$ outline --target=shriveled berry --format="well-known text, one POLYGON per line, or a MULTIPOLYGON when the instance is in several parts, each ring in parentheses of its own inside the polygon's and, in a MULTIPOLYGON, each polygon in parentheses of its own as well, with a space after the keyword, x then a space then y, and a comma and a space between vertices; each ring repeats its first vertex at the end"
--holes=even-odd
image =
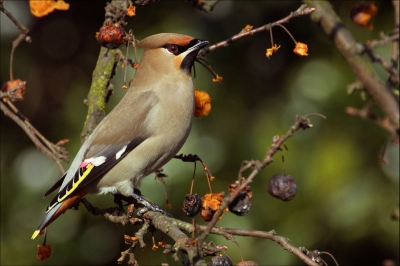
POLYGON ((233 264, 230 258, 226 256, 219 255, 212 257, 212 259, 206 264, 209 266, 232 266, 233 264))
MULTIPOLYGON (((207 222, 211 220, 213 216, 218 210, 222 204, 222 203, 224 199, 224 193, 210 193, 205 195, 202 199, 201 215, 203 219, 203 220, 207 222)), ((225 208, 219 219, 221 219, 224 212, 228 210, 228 208, 225 208)))
POLYGON ((229 205, 229 211, 239 216, 243 216, 247 214, 250 210, 251 206, 251 198, 247 192, 240 192, 237 196, 229 205))
POLYGON ((350 13, 350 17, 355 24, 366 28, 370 30, 374 29, 373 28, 373 25, 371 23, 372 18, 377 15, 378 11, 377 7, 374 3, 362 2, 356 5, 351 9, 350 13))
POLYGON ((5 93, 8 93, 9 97, 1 99, 5 102, 7 102, 7 98, 8 98, 12 101, 22 101, 25 93, 26 87, 26 81, 23 81, 19 79, 15 79, 15 80, 5 82, 1 87, 1 91, 5 93))
MULTIPOLYGON (((250 186, 248 185, 239 192, 235 199, 230 203, 228 207, 231 212, 239 216, 243 216, 247 214, 250 211, 251 205, 252 192, 250 186)), ((229 185, 229 192, 231 196, 233 195, 238 188, 242 183, 243 182, 245 182, 245 178, 242 177, 240 181, 235 181, 235 183, 229 185)))
POLYGON ((202 202, 200 196, 197 194, 186 194, 185 197, 184 203, 182 209, 187 216, 192 217, 199 213, 201 206, 202 202))
POLYGON ((271 196, 275 197, 284 201, 288 201, 292 200, 295 196, 297 192, 297 186, 295 181, 294 178, 289 175, 274 175, 270 180, 268 186, 268 191, 271 196))
POLYGON ((42 261, 48 259, 51 255, 52 251, 51 250, 51 246, 47 244, 45 245, 37 245, 37 250, 38 248, 37 254, 37 258, 42 261))
POLYGON ((125 42, 126 33, 125 32, 123 27, 118 24, 114 24, 110 22, 109 21, 106 25, 101 27, 98 33, 96 33, 96 38, 98 42, 100 45, 109 49, 115 49, 125 42))

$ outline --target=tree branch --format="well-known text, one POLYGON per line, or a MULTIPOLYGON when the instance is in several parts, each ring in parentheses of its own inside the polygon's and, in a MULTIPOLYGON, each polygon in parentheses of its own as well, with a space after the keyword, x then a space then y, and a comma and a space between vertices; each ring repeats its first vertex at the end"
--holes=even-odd
POLYGON ((299 117, 297 115, 295 124, 293 125, 285 135, 280 138, 279 136, 275 136, 265 158, 261 161, 255 160, 245 161, 243 165, 240 170, 240 174, 249 168, 253 168, 253 170, 250 174, 237 188, 230 196, 225 196, 223 202, 216 213, 215 213, 206 230, 199 237, 199 246, 201 246, 206 237, 210 233, 212 228, 220 218, 224 211, 229 205, 237 196, 244 189, 249 185, 257 174, 265 167, 273 162, 273 155, 280 150, 280 148, 288 138, 292 137, 295 132, 300 129, 306 129, 312 127, 309 120, 307 116, 299 117))
MULTIPOLYGON (((392 0, 392 3, 394 11, 394 20, 393 35, 395 35, 399 36, 400 18, 399 19, 400 13, 400 4, 398 0, 392 0)), ((398 37, 396 41, 392 41, 391 58, 391 67, 395 69, 398 69, 399 57, 399 39, 398 37)), ((389 81, 388 79, 388 83, 391 83, 390 79, 389 81)))
POLYGON ((311 16, 312 20, 320 25, 323 30, 331 39, 338 50, 342 55, 359 80, 361 81, 365 89, 388 117, 390 121, 397 131, 399 130, 399 104, 395 97, 380 79, 367 60, 362 57, 359 52, 363 50, 363 46, 357 42, 349 31, 342 23, 337 15, 332 8, 329 2, 325 1, 316 1, 304 0, 304 2, 315 8, 315 12, 311 16))
MULTIPOLYGON (((85 141, 100 122, 105 116, 105 107, 110 92, 109 87, 111 79, 115 73, 115 69, 119 58, 117 50, 108 49, 103 47, 100 50, 98 59, 94 71, 93 70, 92 83, 87 98, 88 112, 81 135, 81 144, 85 141)), ((124 19, 126 15, 126 10, 131 1, 124 1, 114 0, 105 7, 105 18, 104 25, 109 21, 116 22, 124 26, 126 23, 124 19)))
POLYGON ((10 74, 10 78, 11 82, 14 78, 13 77, 13 63, 14 53, 16 49, 19 45, 24 40, 29 43, 32 41, 30 37, 29 35, 28 37, 29 29, 22 25, 13 17, 11 13, 7 11, 4 7, 4 0, 0 0, 0 12, 1 12, 8 16, 8 17, 15 25, 21 32, 19 36, 12 42, 12 48, 10 58, 10 70, 9 68, 10 74))
MULTIPOLYGON (((6 116, 13 120, 16 124, 20 126, 36 146, 36 147, 56 163, 61 172, 62 173, 66 172, 62 163, 62 160, 69 162, 69 157, 68 153, 64 148, 50 142, 35 128, 29 122, 22 113, 21 113, 15 108, 16 112, 7 107, 1 100, 0 103, 0 108, 6 116)), ((9 101, 8 100, 7 104, 13 106, 9 101)))
POLYGON ((314 8, 309 8, 307 5, 303 4, 295 11, 290 13, 289 15, 284 18, 272 23, 270 23, 252 30, 243 30, 239 33, 227 39, 217 43, 209 46, 201 50, 199 54, 200 55, 204 57, 208 56, 209 53, 219 48, 223 47, 227 47, 232 42, 244 37, 250 36, 256 33, 264 31, 269 31, 274 26, 289 22, 290 19, 304 15, 308 15, 314 11, 314 8))
POLYGON ((111 79, 114 74, 116 65, 118 62, 118 58, 117 54, 115 50, 109 50, 103 47, 100 50, 98 59, 93 74, 92 83, 88 95, 87 99, 88 111, 86 119, 83 130, 81 134, 81 144, 85 141, 105 116, 106 99, 107 97, 109 84, 111 79))
MULTIPOLYGON (((66 142, 66 140, 58 142, 60 144, 54 144, 47 140, 29 121, 16 107, 12 102, 13 101, 23 99, 22 94, 14 90, 0 93, 0 99, 5 100, 5 104, 0 100, 0 105, 1 109, 5 115, 12 119, 15 123, 21 127, 36 146, 40 150, 56 163, 61 172, 64 173, 65 171, 62 160, 69 162, 69 154, 61 145, 66 142)), ((4 0, 0 0, 0 12, 4 13, 15 25, 21 32, 17 39, 12 42, 12 50, 11 50, 9 70, 10 74, 10 81, 14 81, 13 72, 13 62, 14 54, 16 49, 22 41, 31 42, 31 38, 28 35, 29 29, 19 23, 13 16, 13 15, 4 8, 4 0)), ((20 88, 14 88, 17 90, 20 88)), ((23 86, 25 86, 24 82, 23 86)))

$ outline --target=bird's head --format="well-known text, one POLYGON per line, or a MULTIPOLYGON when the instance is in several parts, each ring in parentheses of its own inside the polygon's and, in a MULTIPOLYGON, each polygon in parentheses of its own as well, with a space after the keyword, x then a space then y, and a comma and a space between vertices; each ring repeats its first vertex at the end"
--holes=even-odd
POLYGON ((173 33, 162 33, 150 36, 138 42, 138 46, 145 48, 142 58, 141 63, 154 62, 151 67, 156 68, 179 69, 189 74, 194 61, 200 49, 206 46, 209 42, 204 40, 200 40, 186 35, 173 33))

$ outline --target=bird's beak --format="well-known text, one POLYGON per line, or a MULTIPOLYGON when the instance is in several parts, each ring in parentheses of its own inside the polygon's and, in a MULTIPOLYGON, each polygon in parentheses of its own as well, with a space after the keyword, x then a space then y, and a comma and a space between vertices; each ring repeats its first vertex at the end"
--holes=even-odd
POLYGON ((194 51, 199 50, 208 45, 210 43, 208 42, 209 41, 196 39, 197 43, 191 47, 190 46, 189 50, 194 51))
POLYGON ((209 44, 209 42, 204 40, 195 39, 191 41, 195 43, 185 51, 183 57, 184 55, 184 58, 180 65, 180 68, 183 70, 187 71, 187 73, 190 73, 190 71, 193 65, 193 63, 200 49, 201 49, 207 45, 209 44))

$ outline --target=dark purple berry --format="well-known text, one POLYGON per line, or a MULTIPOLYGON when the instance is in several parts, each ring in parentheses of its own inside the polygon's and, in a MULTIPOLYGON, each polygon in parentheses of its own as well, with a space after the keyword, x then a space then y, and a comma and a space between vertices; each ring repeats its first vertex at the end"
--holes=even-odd
POLYGON ((284 201, 288 201, 292 200, 295 196, 297 192, 297 186, 295 181, 294 178, 289 175, 274 175, 270 180, 268 186, 268 191, 271 196, 275 197, 284 201))
POLYGON ((200 196, 197 194, 186 194, 185 197, 184 203, 182 209, 187 216, 192 217, 194 216, 200 211, 202 203, 200 196))
POLYGON ((248 193, 246 192, 240 192, 237 196, 229 205, 229 211, 239 216, 243 216, 247 214, 250 210, 251 206, 251 199, 248 193))
POLYGON ((212 257, 212 259, 206 264, 209 266, 232 266, 233 264, 230 258, 226 256, 217 255, 217 256, 212 257))

